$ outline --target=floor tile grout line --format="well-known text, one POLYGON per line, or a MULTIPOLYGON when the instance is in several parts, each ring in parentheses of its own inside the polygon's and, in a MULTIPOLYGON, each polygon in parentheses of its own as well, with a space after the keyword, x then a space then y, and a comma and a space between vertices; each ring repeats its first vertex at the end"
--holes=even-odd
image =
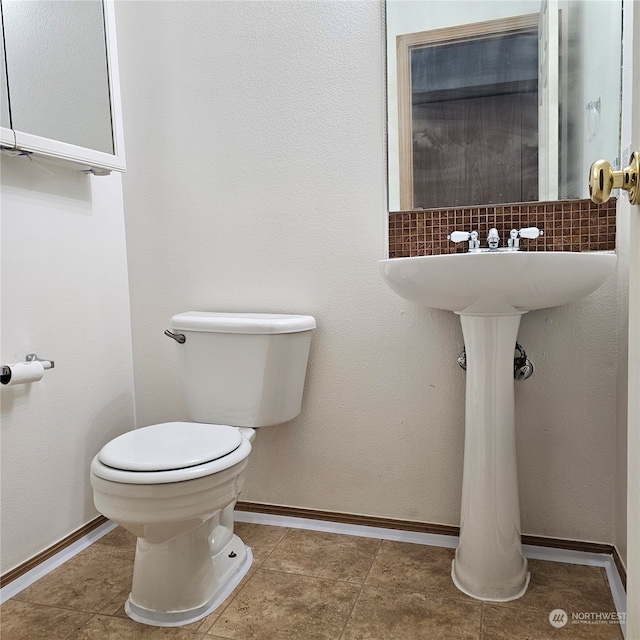
MULTIPOLYGON (((286 527, 284 532, 282 535, 273 547, 267 554, 261 562, 258 568, 262 568, 262 567, 268 559, 275 551, 279 546, 285 538, 292 530, 290 527, 286 527)), ((265 525, 257 525, 260 526, 265 526, 265 525)), ((267 526, 271 525, 266 525, 267 526)))
POLYGON ((207 632, 201 632, 197 631, 196 633, 202 633, 202 638, 206 640, 208 639, 217 640, 232 640, 234 639, 228 636, 223 636, 218 634, 214 635, 215 634, 210 634, 207 632))
POLYGON ((84 613, 92 615, 97 615, 100 611, 95 611, 84 609, 80 609, 62 605, 42 603, 29 601, 21 600, 14 596, 2 605, 12 601, 19 602, 25 605, 42 607, 67 611, 78 613, 84 613))
POLYGON ((316 575, 308 573, 304 573, 292 571, 288 571, 281 569, 261 566, 258 570, 269 572, 308 578, 331 582, 338 582, 342 584, 347 584, 355 586, 360 586, 364 585, 364 582, 350 580, 316 575))
MULTIPOLYGON (((301 530, 294 528, 288 528, 286 533, 282 537, 261 563, 260 568, 269 571, 274 571, 294 575, 298 575, 307 577, 340 582, 354 585, 363 584, 370 572, 373 565, 373 560, 366 573, 362 579, 362 583, 358 580, 320 576, 304 572, 296 571, 289 571, 280 567, 272 567, 264 566, 267 561, 280 545, 281 543, 289 533, 295 532, 301 530)), ((374 560, 377 556, 383 540, 379 538, 378 543, 378 547, 374 555, 374 560)), ((332 532, 328 532, 335 537, 340 537, 344 534, 335 534, 332 532)), ((327 532, 319 532, 323 533, 327 532)))
POLYGON ((484 632, 483 628, 484 624, 484 616, 485 602, 481 600, 480 613, 480 620, 479 631, 478 640, 482 640, 483 638, 484 632))
MULTIPOLYGON (((498 607, 502 609, 514 611, 524 611, 548 614, 550 612, 549 605, 545 608, 538 606, 514 604, 510 604, 510 602, 492 601, 480 601, 487 606, 498 607)), ((510 601, 515 603, 519 601, 510 601)))
MULTIPOLYGON (((259 571, 257 566, 252 575, 248 577, 244 583, 236 586, 234 590, 230 593, 222 604, 208 615, 218 614, 214 621, 211 624, 210 629, 214 626, 227 609, 228 609, 238 596, 259 571)), ((205 616, 199 626, 194 631, 199 633, 208 634, 208 631, 200 631, 200 630, 208 616, 205 616)))
MULTIPOLYGON (((267 559, 284 538, 290 529, 287 527, 282 535, 268 554, 260 562, 256 562, 255 567, 250 567, 249 572, 251 568, 255 568, 253 574, 242 584, 237 586, 229 595, 227 599, 228 601, 224 607, 216 609, 216 613, 219 611, 218 615, 209 628, 210 629, 215 625, 218 620, 235 600, 241 591, 243 591, 246 585, 253 579, 267 559)), ((201 628, 204 624, 204 618, 200 625, 195 629, 199 633, 201 628)), ((200 632, 208 635, 207 631, 200 632)))
POLYGON ((344 638, 344 634, 351 619, 356 606, 362 595, 363 591, 365 587, 364 581, 360 586, 360 588, 348 613, 345 619, 342 629, 337 637, 337 640, 341 640, 344 638))
POLYGON ((360 588, 356 597, 345 620, 345 622, 339 635, 337 640, 342 640, 348 625, 351 619, 356 606, 361 597, 367 582, 367 580, 375 563, 382 546, 383 541, 379 539, 379 543, 365 576, 360 586, 360 588))
POLYGON ((413 588, 405 588, 374 583, 367 583, 362 586, 385 591, 397 592, 403 594, 423 596, 432 600, 443 602, 449 602, 453 601, 457 604, 478 605, 482 602, 475 599, 456 598, 442 594, 442 593, 436 590, 430 591, 420 590, 413 588))
POLYGON ((101 614, 95 613, 93 613, 83 624, 68 635, 65 640, 73 640, 73 637, 78 635, 82 629, 88 625, 96 616, 101 614))
POLYGON ((375 563, 377 559, 381 549, 383 541, 380 540, 377 548, 374 554, 371 562, 362 583, 364 587, 375 563))
POLYGON ((204 632, 201 637, 205 640, 234 640, 234 639, 228 636, 224 636, 211 634, 204 632))
MULTIPOLYGON (((38 606, 67 611, 81 613, 85 613, 93 615, 112 615, 110 614, 104 614, 99 610, 99 611, 82 608, 76 608, 66 605, 51 604, 20 599, 16 596, 14 596, 2 605, 12 601, 19 602, 26 605, 33 606, 38 606)), ((112 600, 105 604, 109 604, 112 600)))
MULTIPOLYGON (((233 596, 228 603, 220 613, 221 616, 226 609, 230 606, 237 596, 244 588, 255 576, 260 571, 269 571, 273 572, 299 576, 333 582, 339 582, 362 587, 364 583, 360 584, 359 582, 313 575, 306 573, 295 572, 287 571, 282 569, 266 567, 264 566, 268 559, 282 543, 293 529, 288 526, 273 547, 255 568, 254 574, 246 581, 244 585, 235 591, 233 596)), ((215 621, 210 628, 211 629, 215 623, 215 621)), ((201 627, 196 630, 199 632, 201 627)), ((202 633, 208 633, 206 631, 202 633)))
POLYGON ((368 570, 363 580, 363 588, 367 583, 367 581, 376 562, 382 548, 384 541, 380 538, 379 543, 368 570))

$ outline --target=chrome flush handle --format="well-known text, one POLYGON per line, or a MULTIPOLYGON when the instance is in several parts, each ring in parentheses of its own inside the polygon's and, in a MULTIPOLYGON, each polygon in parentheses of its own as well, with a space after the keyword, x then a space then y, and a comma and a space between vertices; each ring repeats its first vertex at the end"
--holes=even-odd
POLYGON ((187 337, 183 334, 175 333, 169 330, 165 330, 164 333, 167 336, 174 339, 177 342, 181 344, 185 343, 187 337))

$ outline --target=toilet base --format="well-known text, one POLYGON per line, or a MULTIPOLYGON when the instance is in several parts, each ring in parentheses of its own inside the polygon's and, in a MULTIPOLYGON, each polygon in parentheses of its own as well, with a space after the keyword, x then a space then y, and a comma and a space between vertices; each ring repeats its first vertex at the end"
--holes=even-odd
POLYGON ((216 610, 239 584, 251 567, 253 558, 251 548, 243 544, 237 536, 233 535, 231 540, 211 558, 215 573, 220 578, 215 589, 210 595, 204 604, 190 609, 175 611, 160 611, 152 610, 135 603, 132 599, 131 593, 124 606, 126 615, 137 622, 151 626, 168 627, 176 627, 183 626, 202 619, 216 610), (239 547, 239 542, 246 553, 235 554, 239 547))

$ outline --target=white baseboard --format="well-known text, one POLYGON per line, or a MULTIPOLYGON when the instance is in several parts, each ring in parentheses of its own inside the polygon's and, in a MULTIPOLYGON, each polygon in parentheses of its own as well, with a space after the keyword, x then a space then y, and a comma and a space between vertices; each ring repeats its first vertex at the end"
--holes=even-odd
POLYGON ((236 522, 252 523, 302 529, 373 538, 450 548, 456 548, 458 543, 458 537, 446 535, 430 534, 378 527, 361 525, 357 525, 305 518, 275 515, 252 512, 234 511, 234 518, 236 522))

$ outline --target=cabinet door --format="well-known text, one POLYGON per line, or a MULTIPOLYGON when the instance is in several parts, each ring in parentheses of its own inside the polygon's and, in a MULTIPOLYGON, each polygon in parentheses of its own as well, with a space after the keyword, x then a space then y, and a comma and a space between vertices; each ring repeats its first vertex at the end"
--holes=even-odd
POLYGON ((15 143, 15 138, 11 126, 9 110, 9 103, 5 61, 4 48, 4 40, 0 39, 0 94, 0 144, 9 147, 13 147, 15 143))
POLYGON ((101 0, 2 0, 6 62, 12 126, 18 148, 104 169, 124 169, 121 141, 115 133, 116 120, 114 110, 119 107, 114 98, 114 90, 117 86, 115 52, 108 49, 114 43, 112 5, 101 0))

